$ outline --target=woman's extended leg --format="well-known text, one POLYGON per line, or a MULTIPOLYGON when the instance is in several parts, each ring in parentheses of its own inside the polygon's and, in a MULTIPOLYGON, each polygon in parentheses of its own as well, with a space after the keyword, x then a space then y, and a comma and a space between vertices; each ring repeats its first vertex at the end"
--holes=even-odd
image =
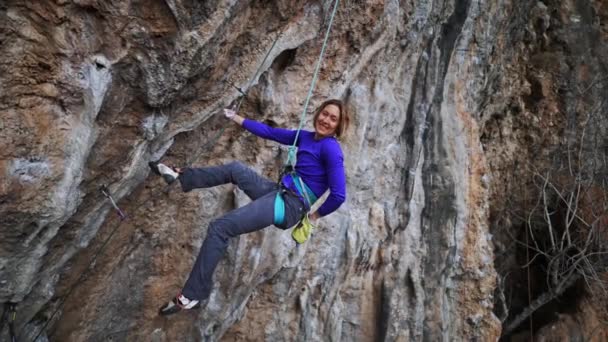
POLYGON ((244 206, 233 210, 221 217, 212 221, 209 226, 207 235, 200 249, 197 259, 180 295, 161 307, 159 311, 161 315, 168 315, 176 313, 183 309, 196 308, 202 300, 208 298, 213 286, 212 278, 214 270, 225 252, 230 238, 242 234, 262 229, 272 224, 274 217, 274 203, 276 191, 271 192, 244 206), (195 306, 187 306, 191 304, 195 306))
POLYGON ((232 183, 236 185, 248 195, 253 200, 257 199, 273 190, 278 189, 275 183, 266 178, 261 176, 256 172, 240 162, 233 162, 218 166, 198 168, 183 168, 178 178, 185 193, 197 188, 206 188, 228 183, 232 183))
MULTIPOLYGON (((212 276, 215 269, 226 249, 230 238, 243 234, 259 230, 272 225, 274 218, 274 205, 276 190, 242 207, 238 208, 211 222, 206 236, 194 266, 182 292, 188 299, 203 300, 208 297, 212 289, 212 276)), ((302 202, 296 196, 285 195, 285 219, 284 228, 290 227, 298 222, 305 210, 302 202)))
MULTIPOLYGON (((189 191, 196 188, 210 187, 222 184, 231 183, 238 185, 253 201, 245 206, 238 208, 211 222, 207 234, 193 268, 180 296, 175 298, 160 309, 162 316, 177 312, 182 308, 195 308, 199 300, 207 299, 212 289, 212 278, 214 270, 225 252, 230 238, 242 234, 260 230, 273 224, 274 218, 274 204, 276 195, 279 190, 276 184, 258 174, 241 163, 234 162, 225 165, 214 167, 184 169, 179 178, 184 191, 189 191)), ((280 226, 284 228, 292 226, 301 218, 305 210, 303 203, 294 195, 283 195, 285 202, 285 222, 280 226)))
POLYGON ((276 192, 272 192, 244 206, 231 211, 225 215, 211 222, 208 229, 207 235, 202 245, 198 256, 188 279, 182 291, 183 294, 189 299, 202 300, 208 297, 212 288, 212 276, 215 269, 226 249, 230 238, 243 234, 259 230, 272 225, 274 216, 273 209, 276 192))

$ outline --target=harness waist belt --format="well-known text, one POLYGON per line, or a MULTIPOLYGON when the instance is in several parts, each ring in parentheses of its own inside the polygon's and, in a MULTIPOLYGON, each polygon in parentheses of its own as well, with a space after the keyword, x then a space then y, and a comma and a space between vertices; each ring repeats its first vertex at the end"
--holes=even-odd
POLYGON ((308 203, 309 209, 317 200, 317 198, 313 191, 311 190, 297 173, 294 172, 290 174, 294 184, 296 187, 299 194, 303 196, 308 203))
MULTIPOLYGON (((318 200, 315 194, 295 172, 292 172, 290 175, 295 186, 300 196, 304 198, 309 208, 318 200)), ((289 189, 281 185, 281 189, 277 193, 275 197, 274 206, 274 224, 279 225, 283 224, 285 219, 285 203, 283 197, 284 193, 289 192, 294 193, 289 189)))

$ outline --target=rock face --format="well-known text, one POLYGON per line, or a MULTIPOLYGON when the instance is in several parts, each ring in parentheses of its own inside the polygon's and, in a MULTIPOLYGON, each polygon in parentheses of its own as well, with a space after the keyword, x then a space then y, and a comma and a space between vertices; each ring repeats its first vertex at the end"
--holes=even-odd
POLYGON ((512 164, 531 157, 529 135, 541 150, 552 145, 565 125, 564 114, 574 100, 560 97, 549 76, 579 75, 582 83, 605 71, 607 6, 598 1, 472 1, 468 0, 368 1, 340 3, 310 107, 328 98, 341 98, 348 104, 353 122, 349 135, 341 143, 346 156, 348 200, 338 211, 323 219, 310 242, 296 247, 288 231, 270 228, 233 239, 215 274, 215 289, 204 309, 167 318, 157 316, 157 307, 177 293, 188 274, 212 219, 248 200, 245 195, 231 185, 185 193, 148 173, 147 161, 161 159, 176 166, 215 165, 239 159, 271 179, 277 177, 286 153, 279 145, 255 137, 223 118, 220 109, 241 101, 244 116, 284 127, 297 127, 334 2, 330 1, 195 1, 191 0, 105 1, 13 1, 0 5, 0 207, 0 303, 17 302, 16 329, 20 340, 31 341, 38 335, 57 341, 137 340, 165 341, 232 340, 385 341, 491 341, 500 338, 501 322, 494 313, 497 284, 491 228, 506 205, 501 196, 514 180, 512 164), (128 218, 122 222, 99 188, 104 184, 128 218), (584 71, 565 51, 575 51, 588 68, 584 71), (586 45, 573 38, 583 34, 586 45), (562 31, 572 35, 559 40, 562 31))

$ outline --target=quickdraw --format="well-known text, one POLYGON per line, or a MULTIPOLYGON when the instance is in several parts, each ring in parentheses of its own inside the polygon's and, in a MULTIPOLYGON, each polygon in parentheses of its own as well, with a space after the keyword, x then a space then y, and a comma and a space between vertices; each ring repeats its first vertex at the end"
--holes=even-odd
POLYGON ((127 218, 125 213, 120 209, 111 195, 106 185, 101 185, 100 190, 105 197, 109 199, 111 204, 114 208, 122 221, 126 219, 127 218))
POLYGON ((16 318, 16 304, 11 302, 5 303, 3 314, 0 323, 0 335, 2 332, 4 327, 4 323, 8 320, 9 333, 11 342, 17 342, 17 337, 15 333, 15 329, 14 325, 16 318))
MULTIPOLYGON (((99 190, 108 199, 120 218, 120 220, 107 237, 93 256, 86 268, 77 280, 68 290, 64 297, 60 301, 57 307, 46 321, 33 340, 35 342, 46 328, 53 318, 62 307, 77 285, 82 282, 99 256, 104 250, 110 240, 122 224, 127 219, 127 215, 119 208, 106 185, 102 185, 99 190)), ((140 206, 147 202, 147 201, 140 204, 140 206)))

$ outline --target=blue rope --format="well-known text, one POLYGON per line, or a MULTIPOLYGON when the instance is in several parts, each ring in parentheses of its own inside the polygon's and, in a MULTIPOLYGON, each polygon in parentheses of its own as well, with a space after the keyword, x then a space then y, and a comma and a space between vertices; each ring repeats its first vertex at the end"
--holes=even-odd
POLYGON ((296 136, 294 140, 293 145, 289 147, 286 165, 293 165, 295 161, 295 152, 297 141, 299 137, 299 134, 303 126, 305 117, 312 94, 315 87, 324 53, 326 48, 329 36, 336 12, 339 4, 339 0, 335 0, 333 9, 327 29, 325 35, 321 51, 318 58, 313 77, 305 102, 301 116, 300 123, 296 133, 296 136))

